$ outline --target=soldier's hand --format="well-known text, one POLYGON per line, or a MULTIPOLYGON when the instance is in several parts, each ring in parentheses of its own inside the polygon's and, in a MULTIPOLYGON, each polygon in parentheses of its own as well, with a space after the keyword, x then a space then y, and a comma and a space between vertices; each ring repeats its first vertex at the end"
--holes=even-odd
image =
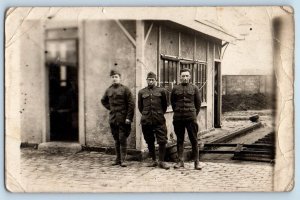
POLYGON ((130 124, 132 122, 128 119, 126 119, 125 122, 125 124, 130 124))

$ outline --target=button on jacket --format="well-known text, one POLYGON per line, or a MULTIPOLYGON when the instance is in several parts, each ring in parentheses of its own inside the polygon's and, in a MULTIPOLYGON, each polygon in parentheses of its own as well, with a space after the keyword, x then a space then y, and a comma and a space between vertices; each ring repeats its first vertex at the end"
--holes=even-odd
POLYGON ((173 121, 179 120, 196 120, 197 116, 198 115, 200 110, 201 104, 199 89, 196 85, 188 84, 182 84, 182 83, 178 85, 175 85, 171 93, 171 102, 172 108, 174 112, 173 121))
POLYGON ((128 119, 131 121, 133 120, 134 110, 134 103, 131 92, 128 87, 125 86, 121 84, 115 84, 117 85, 112 85, 106 90, 104 95, 101 100, 101 102, 106 109, 110 110, 110 115, 109 122, 113 124, 120 124, 125 123, 125 120, 128 119))
POLYGON ((167 109, 167 102, 166 91, 164 88, 160 88, 155 86, 152 89, 148 87, 144 88, 138 92, 138 107, 140 112, 142 113, 141 122, 142 125, 160 125, 165 124, 165 120, 164 115, 167 109))

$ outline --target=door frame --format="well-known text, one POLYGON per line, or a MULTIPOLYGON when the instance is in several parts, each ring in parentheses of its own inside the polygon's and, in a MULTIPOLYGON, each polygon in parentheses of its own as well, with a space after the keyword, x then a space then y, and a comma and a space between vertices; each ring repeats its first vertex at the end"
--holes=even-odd
POLYGON ((221 66, 221 61, 217 59, 214 59, 214 79, 213 92, 214 96, 213 101, 214 102, 213 104, 214 112, 213 110, 214 115, 213 122, 213 126, 216 128, 221 128, 221 124, 222 106, 222 83, 221 66), (214 92, 215 88, 215 84, 217 84, 218 84, 217 87, 217 108, 215 105, 215 94, 214 92), (217 71, 217 83, 216 83, 215 78, 215 71, 217 71), (214 120, 217 119, 217 122, 214 120), (216 115, 218 116, 215 116, 216 115))
MULTIPOLYGON (((79 25, 76 21, 76 25, 72 24, 68 25, 59 25, 55 24, 55 29, 68 28, 73 28, 76 26, 78 33, 77 41, 78 57, 78 141, 73 143, 79 143, 82 145, 86 145, 85 122, 85 114, 84 116, 85 110, 85 77, 84 79, 85 74, 84 63, 84 51, 82 43, 84 38, 84 22, 80 22, 79 25)), ((42 77, 41 75, 43 85, 42 87, 44 91, 42 97, 44 97, 44 107, 43 114, 44 122, 43 126, 42 135, 42 142, 50 142, 50 121, 49 98, 49 71, 46 65, 46 59, 44 51, 46 46, 46 30, 53 29, 53 26, 49 26, 48 29, 46 23, 43 32, 42 53, 41 52, 42 66, 43 66, 42 71, 42 77)))

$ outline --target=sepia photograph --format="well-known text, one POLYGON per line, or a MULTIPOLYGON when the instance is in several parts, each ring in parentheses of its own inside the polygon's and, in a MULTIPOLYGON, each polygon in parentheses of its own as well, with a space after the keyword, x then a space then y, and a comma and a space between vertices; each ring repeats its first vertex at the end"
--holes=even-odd
POLYGON ((294 133, 294 9, 288 6, 252 6, 248 7, 12 7, 7 9, 5 15, 5 69, 4 73, 5 101, 5 184, 7 191, 20 193, 53 192, 84 192, 91 193, 114 192, 288 192, 294 188, 294 133))

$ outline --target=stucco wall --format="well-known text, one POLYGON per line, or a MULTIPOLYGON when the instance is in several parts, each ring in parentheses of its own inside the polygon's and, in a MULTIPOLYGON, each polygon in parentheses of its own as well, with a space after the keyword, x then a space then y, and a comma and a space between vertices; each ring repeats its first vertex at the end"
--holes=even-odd
POLYGON ((21 141, 24 142, 34 143, 38 143, 42 142, 42 135, 45 123, 45 103, 45 78, 44 74, 45 70, 45 65, 43 61, 43 32, 42 25, 40 19, 35 21, 24 21, 21 27, 23 31, 21 36, 19 40, 21 41, 20 48, 20 64, 19 68, 21 72, 20 93, 18 97, 16 93, 16 98, 20 98, 20 104, 21 106, 19 111, 21 114, 21 141))
MULTIPOLYGON (((109 113, 102 105, 100 101, 105 91, 111 84, 111 80, 109 74, 111 69, 116 66, 122 74, 122 83, 130 88, 135 100, 135 47, 133 45, 122 31, 115 21, 87 21, 84 26, 85 32, 85 57, 84 55, 85 63, 85 105, 86 145, 91 146, 99 146, 103 147, 108 146, 113 146, 114 143, 108 122, 109 118, 109 113)), ((129 148, 135 148, 135 122, 132 125, 132 131, 128 141, 129 148)))
MULTIPOLYGON (((150 72, 151 71, 157 74, 157 54, 158 36, 158 27, 157 25, 153 25, 152 29, 148 38, 145 44, 144 56, 145 72, 146 73, 150 72)), ((146 34, 150 26, 150 23, 148 22, 145 27, 147 27, 147 29, 145 29, 145 34, 146 34)), ((146 85, 146 80, 142 80, 144 81, 144 85, 146 85)))

